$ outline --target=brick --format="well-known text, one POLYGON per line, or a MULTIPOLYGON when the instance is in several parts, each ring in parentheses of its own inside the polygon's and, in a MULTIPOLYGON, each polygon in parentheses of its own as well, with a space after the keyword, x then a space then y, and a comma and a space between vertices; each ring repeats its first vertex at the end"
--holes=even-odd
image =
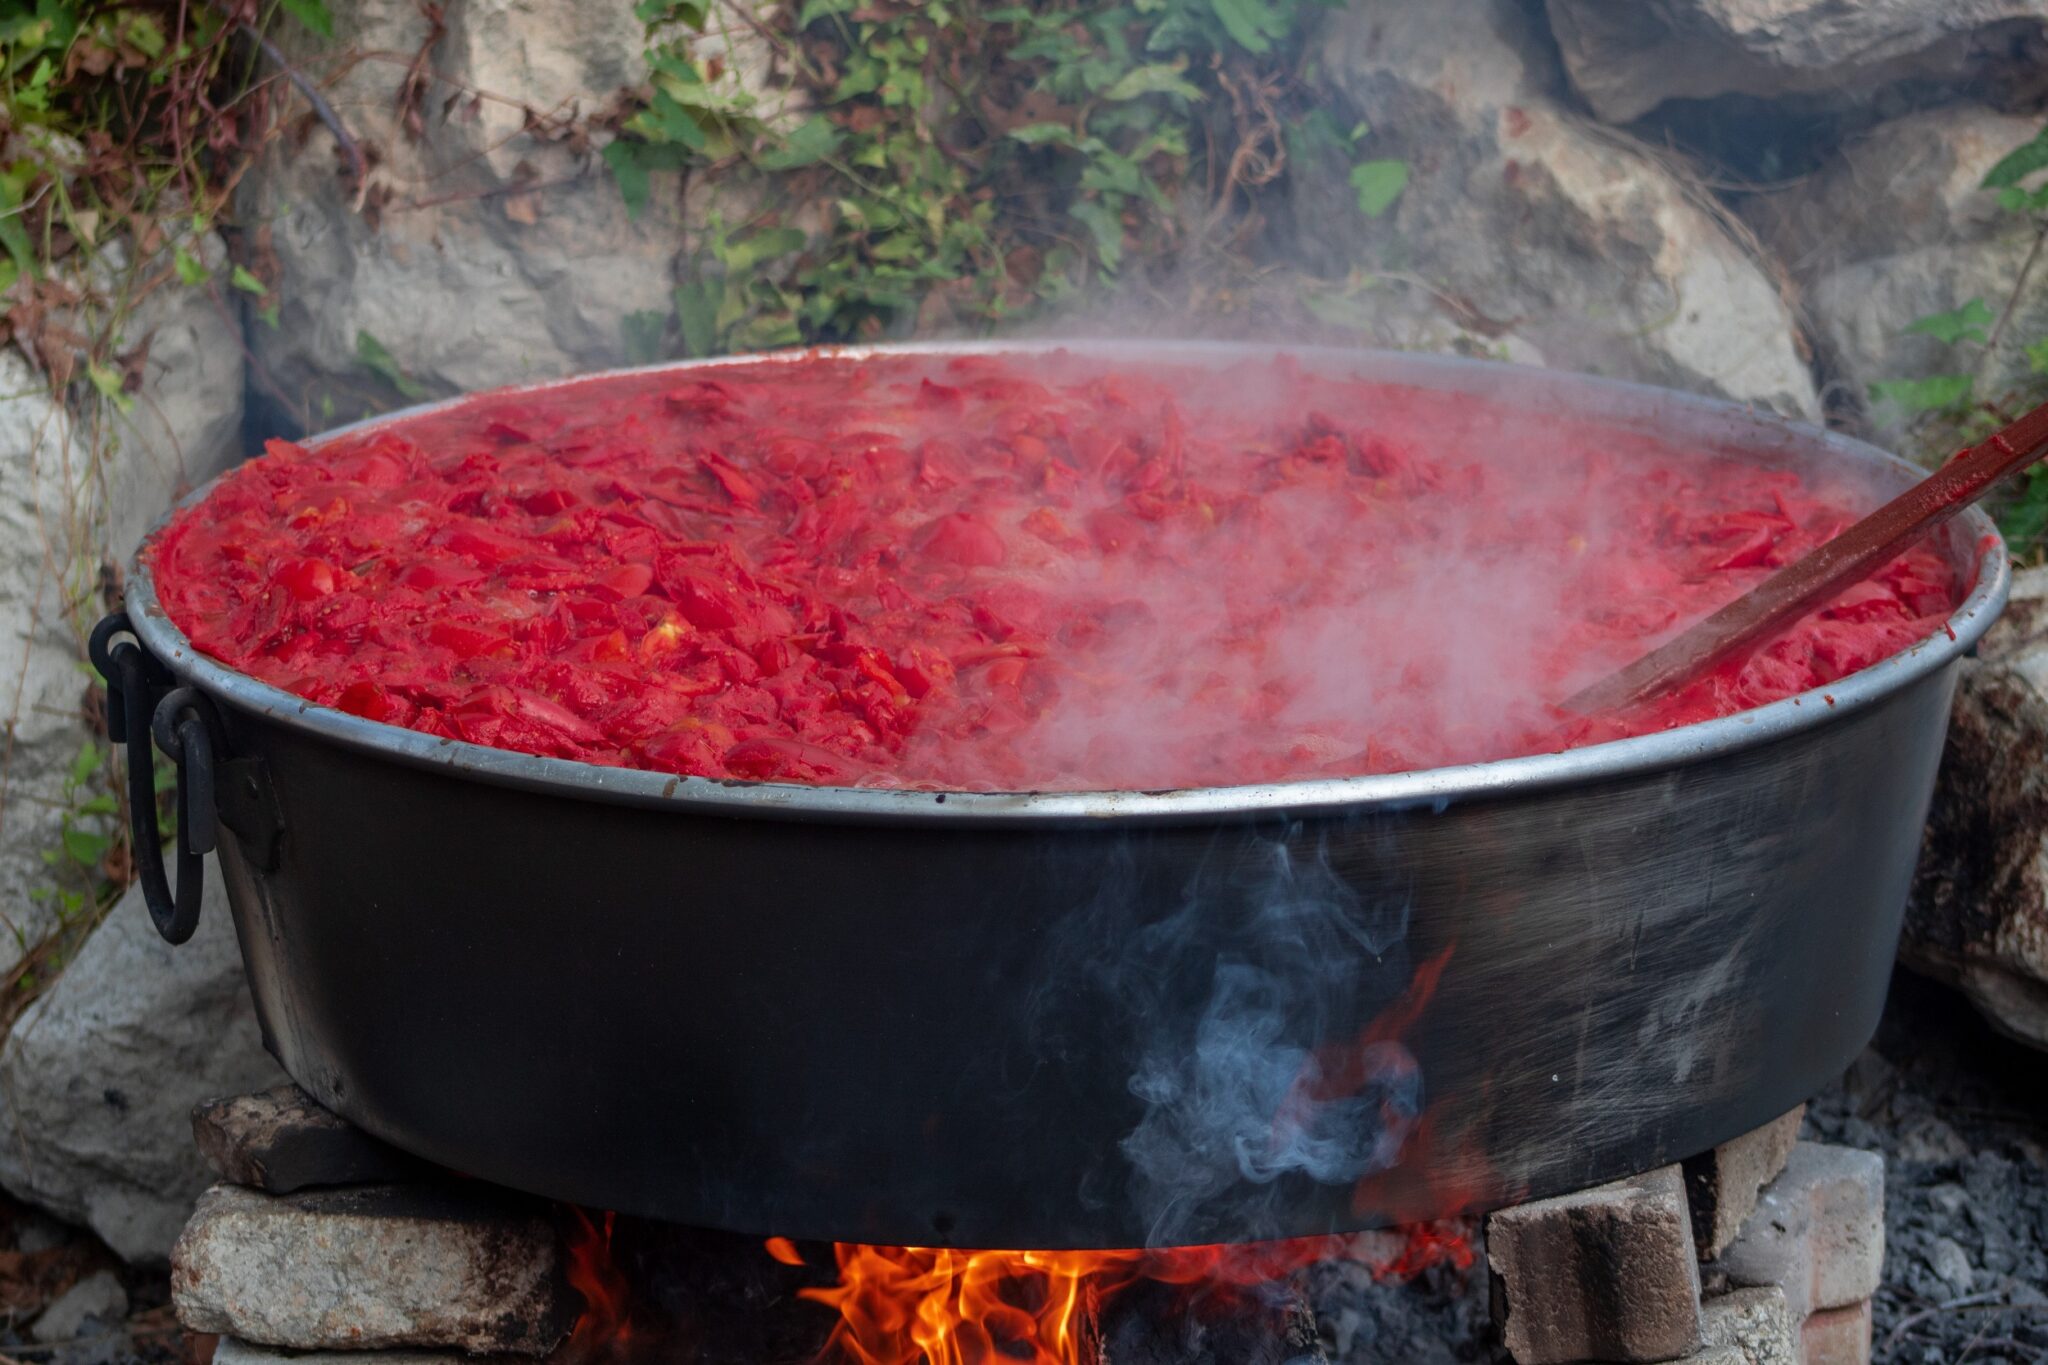
POLYGON ((451 1347, 482 1354, 544 1355, 568 1334, 581 1303, 565 1280, 555 1227, 540 1206, 485 1187, 424 1185, 363 1187, 274 1196, 232 1185, 217 1185, 204 1194, 172 1253, 171 1295, 180 1322, 189 1332, 231 1336, 246 1343, 313 1351, 451 1347))
POLYGON ((1799 1336, 1782 1290, 1774 1287, 1737 1290, 1703 1302, 1700 1321, 1705 1353, 1719 1351, 1730 1365, 1799 1365, 1799 1336))
POLYGON ((1795 1321, 1817 1311, 1852 1306, 1876 1293, 1883 1257, 1883 1162, 1878 1154, 1802 1141, 1794 1147, 1784 1170, 1764 1191, 1739 1236, 1724 1250, 1713 1268, 1736 1286, 1775 1285, 1783 1289, 1795 1321))
POLYGON ((1872 1307, 1869 1300, 1854 1305, 1815 1312, 1807 1318, 1801 1329, 1801 1365, 1869 1365, 1872 1347, 1872 1307))
POLYGON ((1692 1224, 1700 1260, 1711 1261, 1732 1241, 1755 1208, 1761 1191, 1782 1171, 1797 1140, 1805 1109, 1803 1104, 1770 1123, 1683 1162, 1692 1224))
POLYGON ((1619 1362, 1667 1361, 1689 1355, 1701 1345, 1700 1280, 1680 1169, 1674 1165, 1639 1177, 1498 1212, 1488 1219, 1486 1236, 1496 1315, 1506 1347, 1520 1365, 1554 1365, 1590 1359, 1619 1362))
POLYGON ((284 1195, 311 1187, 390 1183, 421 1177, 431 1167, 376 1140, 324 1108, 296 1086, 287 1084, 264 1092, 208 1102, 194 1109, 191 1122, 196 1145, 224 1182, 284 1195))

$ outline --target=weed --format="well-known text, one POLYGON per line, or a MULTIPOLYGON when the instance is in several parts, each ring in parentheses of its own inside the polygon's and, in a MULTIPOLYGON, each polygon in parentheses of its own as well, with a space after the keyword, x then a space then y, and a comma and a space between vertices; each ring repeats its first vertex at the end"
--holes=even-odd
MULTIPOLYGON (((2012 323, 2035 280, 2048 229, 2048 134, 2048 126, 1996 163, 1983 179, 1982 188, 1996 192, 2001 211, 2025 220, 2033 241, 1996 310, 1982 298, 1971 298, 1953 309, 1919 318, 1903 329, 1905 334, 1928 336, 1948 349, 1956 368, 1918 378, 1872 383, 1871 396, 1880 419, 1909 422, 1932 457, 1977 441, 2048 397, 2048 336, 2033 338, 2013 335, 2012 323), (2014 353, 2024 360, 2018 380, 1996 378, 2011 373, 2014 353)), ((2039 557, 2048 533, 2048 473, 2036 466, 2000 503, 2000 524, 2016 556, 2025 560, 2039 557)))

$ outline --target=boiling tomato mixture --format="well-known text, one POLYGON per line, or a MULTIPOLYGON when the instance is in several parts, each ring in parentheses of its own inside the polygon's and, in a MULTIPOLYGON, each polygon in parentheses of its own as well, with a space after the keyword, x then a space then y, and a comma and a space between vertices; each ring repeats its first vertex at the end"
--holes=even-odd
POLYGON ((1121 365, 1066 352, 1035 356, 807 358, 579 382, 537 393, 503 392, 308 448, 279 441, 174 520, 149 550, 161 602, 199 650, 320 705, 439 736, 547 756, 713 778, 951 789, 1158 789, 1378 773, 1566 748, 1723 715, 1830 683, 1940 629, 1960 587, 1949 562, 1916 548, 1758 652, 1659 704, 1624 716, 1570 717, 1554 704, 1830 537, 1875 503, 1875 494, 1486 399, 1312 373, 1284 356, 1225 367, 1121 365))

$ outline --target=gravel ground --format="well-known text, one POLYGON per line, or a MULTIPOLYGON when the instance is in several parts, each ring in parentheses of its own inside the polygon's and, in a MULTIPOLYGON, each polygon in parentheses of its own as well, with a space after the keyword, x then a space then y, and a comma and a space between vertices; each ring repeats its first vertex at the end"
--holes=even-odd
POLYGON ((1995 1035, 1957 995, 1902 971, 1896 977, 1877 1040, 1843 1079, 1809 1106, 1806 1137, 1882 1151, 1886 1161, 1886 1249, 1882 1286, 1875 1301, 1874 1360, 1885 1365, 2037 1365, 2048 1363, 2048 1057, 1995 1035))

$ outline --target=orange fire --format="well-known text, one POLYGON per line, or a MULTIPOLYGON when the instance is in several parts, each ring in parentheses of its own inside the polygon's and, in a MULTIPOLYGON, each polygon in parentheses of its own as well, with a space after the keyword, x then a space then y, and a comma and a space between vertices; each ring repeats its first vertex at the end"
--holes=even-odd
MULTIPOLYGON (((836 1309, 841 1315, 824 1352, 855 1365, 1083 1365, 1097 1358, 1092 1337, 1098 1313, 1117 1293, 1141 1279, 1200 1289, 1227 1300, 1313 1264, 1340 1258, 1367 1264, 1378 1278, 1408 1279, 1440 1263, 1468 1269, 1475 1258, 1461 1224, 1450 1221, 1412 1226, 1393 1236, 1372 1233, 1256 1244, 1184 1247, 1152 1251, 983 1251, 835 1244, 838 1284, 801 1291, 802 1297, 836 1309)), ((784 1264, 802 1263, 794 1245, 777 1237, 768 1243, 768 1252, 784 1264)))
POLYGON ((600 1227, 581 1208, 571 1208, 575 1221, 568 1243, 567 1279, 585 1303, 566 1349, 566 1359, 584 1360, 627 1343, 634 1334, 630 1314, 630 1295, 624 1275, 613 1258, 611 1246, 616 1214, 604 1212, 600 1227))
POLYGON ((878 1247, 841 1243, 834 1247, 841 1279, 834 1287, 802 1291, 804 1297, 839 1310, 840 1319, 827 1346, 858 1365, 986 1365, 997 1360, 1059 1365, 1087 1360, 1085 1339, 1101 1296, 1135 1279, 1139 1256, 1128 1252, 964 1251, 943 1249, 878 1247))

